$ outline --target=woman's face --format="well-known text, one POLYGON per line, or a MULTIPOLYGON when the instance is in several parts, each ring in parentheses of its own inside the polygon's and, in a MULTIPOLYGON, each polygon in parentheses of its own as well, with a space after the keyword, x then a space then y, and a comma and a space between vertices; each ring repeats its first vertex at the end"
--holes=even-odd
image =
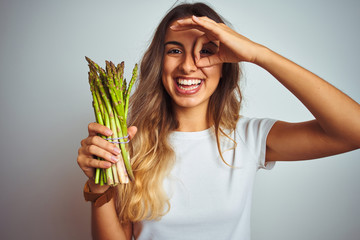
MULTIPOLYGON (((191 108, 199 110, 206 110, 207 108, 210 97, 214 92, 218 85, 221 76, 222 68, 222 64, 214 65, 210 67, 198 68, 195 63, 194 54, 194 46, 198 37, 204 34, 203 32, 193 29, 182 31, 174 31, 168 28, 165 38, 162 79, 163 84, 166 90, 172 99, 175 111, 186 108, 191 108)), ((216 44, 211 42, 204 45, 201 51, 201 57, 208 56, 211 54, 216 52, 218 47, 216 44)))

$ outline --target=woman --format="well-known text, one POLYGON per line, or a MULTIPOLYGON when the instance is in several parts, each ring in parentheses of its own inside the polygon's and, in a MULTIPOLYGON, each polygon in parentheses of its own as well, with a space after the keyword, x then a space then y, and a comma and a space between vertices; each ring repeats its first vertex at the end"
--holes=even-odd
MULTIPOLYGON (((319 77, 263 46, 253 42, 226 26, 217 13, 203 3, 179 5, 170 11, 159 24, 151 44, 143 57, 138 85, 132 98, 130 124, 137 127, 130 127, 132 163, 136 180, 129 184, 118 186, 114 195, 100 207, 92 206, 92 228, 95 239, 130 239, 132 235, 137 239, 250 239, 250 208, 253 180, 258 168, 271 168, 274 161, 289 161, 319 158, 357 149, 360 145, 360 105, 319 77), (301 101, 315 117, 313 121, 298 123, 290 123, 268 119, 250 119, 239 115, 241 99, 238 83, 240 72, 238 63, 243 61, 256 64, 269 72, 301 101)), ((89 136, 83 140, 78 157, 78 164, 89 178, 88 185, 89 191, 95 194, 109 192, 108 187, 95 185, 92 179, 96 167, 106 168, 118 160, 119 150, 96 135, 111 136, 111 130, 92 122, 89 126, 89 136), (109 161, 99 161, 93 158, 94 154, 109 161)))

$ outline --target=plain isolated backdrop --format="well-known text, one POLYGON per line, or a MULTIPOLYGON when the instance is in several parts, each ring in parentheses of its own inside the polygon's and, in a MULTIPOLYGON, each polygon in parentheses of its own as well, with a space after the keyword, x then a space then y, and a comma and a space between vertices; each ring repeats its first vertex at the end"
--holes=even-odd
MULTIPOLYGON (((82 187, 86 179, 77 165, 76 158, 80 142, 87 134, 87 124, 94 120, 87 77, 87 65, 83 56, 88 56, 103 65, 105 59, 117 62, 126 61, 126 77, 130 75, 133 65, 140 60, 156 26, 175 1, 72 0, 55 1, 47 0, 0 0, 0 152, 1 156, 0 177, 0 206, 1 210, 0 239, 90 239, 90 205, 83 200, 82 187)), ((212 0, 207 2, 229 21, 237 31, 287 57, 324 78, 360 103, 359 63, 360 49, 360 1, 305 0, 299 1, 277 0, 271 1, 231 0, 212 0)), ((291 163, 278 163, 272 171, 259 170, 254 193, 252 227, 253 240, 270 239, 285 240, 346 239, 353 240, 360 239, 360 178, 358 173, 360 165, 360 150, 315 161, 291 163)), ((289 121, 300 121, 312 119, 311 114, 267 72, 250 64, 243 64, 244 74, 242 85, 245 98, 242 114, 250 116, 274 118, 289 121)))

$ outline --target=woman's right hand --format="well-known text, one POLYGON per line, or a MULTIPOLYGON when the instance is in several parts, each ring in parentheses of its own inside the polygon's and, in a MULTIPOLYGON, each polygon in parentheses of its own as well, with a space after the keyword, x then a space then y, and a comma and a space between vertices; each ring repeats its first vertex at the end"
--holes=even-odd
POLYGON ((260 49, 264 49, 263 46, 254 42, 240 34, 223 23, 218 23, 207 17, 201 17, 191 16, 193 17, 183 18, 176 21, 169 28, 174 31, 184 31, 194 29, 200 30, 204 34, 197 39, 194 48, 194 55, 197 67, 208 67, 216 64, 223 63, 249 62, 256 63, 257 57, 261 53, 260 49), (211 42, 219 48, 212 54, 204 57, 201 57, 200 53, 206 43, 207 44, 211 42))
MULTIPOLYGON (((85 174, 89 179, 93 179, 95 172, 95 168, 107 168, 111 167, 112 163, 116 163, 120 158, 120 149, 112 143, 109 142, 97 135, 102 135, 108 137, 112 136, 112 131, 108 128, 100 124, 96 123, 90 123, 88 126, 88 137, 87 137, 81 141, 81 146, 78 151, 78 155, 77 160, 78 164, 85 174), (97 156, 105 160, 105 161, 97 159, 97 156)), ((136 134, 137 128, 133 126, 128 128, 128 132, 130 139, 136 134)), ((90 189, 93 184, 91 184, 94 181, 90 181, 90 189)), ((108 189, 104 187, 101 189, 105 190, 108 189)))

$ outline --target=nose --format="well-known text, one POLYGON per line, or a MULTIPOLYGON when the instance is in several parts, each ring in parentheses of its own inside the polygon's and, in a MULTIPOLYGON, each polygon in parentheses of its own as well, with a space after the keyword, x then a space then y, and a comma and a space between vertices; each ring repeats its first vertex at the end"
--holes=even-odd
POLYGON ((188 73, 195 72, 197 69, 197 65, 196 67, 194 56, 191 54, 189 53, 184 55, 184 58, 182 62, 179 67, 181 71, 185 74, 190 74, 188 73))

